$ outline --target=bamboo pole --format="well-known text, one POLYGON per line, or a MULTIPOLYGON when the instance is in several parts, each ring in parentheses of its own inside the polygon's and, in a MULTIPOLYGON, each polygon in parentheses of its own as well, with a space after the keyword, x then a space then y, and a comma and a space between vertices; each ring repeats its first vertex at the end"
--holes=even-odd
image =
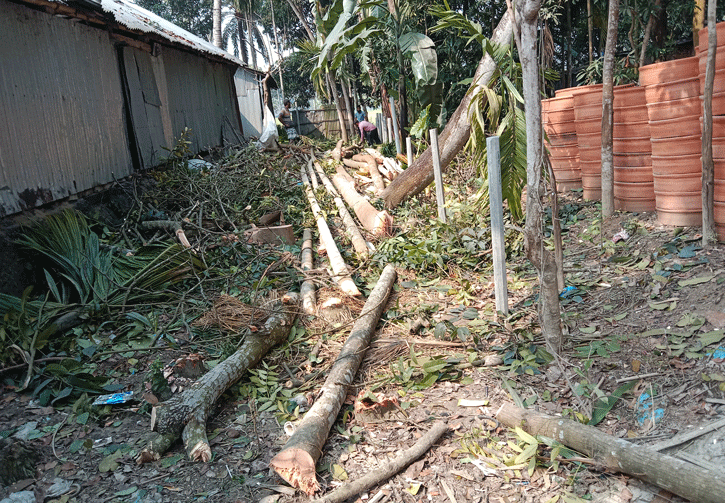
POLYGON ((307 197, 316 220, 321 240, 325 247, 333 272, 333 277, 342 291, 348 295, 355 296, 361 295, 349 273, 346 265, 341 255, 323 215, 310 185, 305 166, 301 166, 301 171, 302 179, 307 197))
POLYGON ((322 453, 322 449, 332 426, 342 406, 348 390, 361 363, 375 331, 376 326, 384 309, 396 278, 396 272, 393 266, 389 264, 385 268, 364 306, 363 312, 353 326, 349 336, 332 366, 327 378, 314 404, 304 417, 282 450, 270 461, 270 466, 292 486, 300 489, 310 496, 320 489, 316 477, 315 466, 322 453))

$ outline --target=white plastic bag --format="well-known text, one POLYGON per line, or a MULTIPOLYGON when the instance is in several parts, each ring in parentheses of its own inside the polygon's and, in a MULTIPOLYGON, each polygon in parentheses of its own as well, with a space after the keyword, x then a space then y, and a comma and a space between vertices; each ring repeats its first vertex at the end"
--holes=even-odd
POLYGON ((258 149, 264 149, 273 146, 277 141, 279 137, 275 120, 273 114, 269 108, 265 106, 265 114, 263 123, 264 125, 264 129, 258 143, 258 149))

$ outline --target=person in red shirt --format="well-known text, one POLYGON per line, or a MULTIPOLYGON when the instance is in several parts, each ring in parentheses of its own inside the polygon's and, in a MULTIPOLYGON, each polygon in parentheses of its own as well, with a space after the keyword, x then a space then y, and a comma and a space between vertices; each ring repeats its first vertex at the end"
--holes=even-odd
POLYGON ((366 141, 370 145, 376 145, 380 143, 380 139, 375 125, 367 121, 363 120, 363 121, 356 122, 356 126, 359 128, 361 141, 366 141))

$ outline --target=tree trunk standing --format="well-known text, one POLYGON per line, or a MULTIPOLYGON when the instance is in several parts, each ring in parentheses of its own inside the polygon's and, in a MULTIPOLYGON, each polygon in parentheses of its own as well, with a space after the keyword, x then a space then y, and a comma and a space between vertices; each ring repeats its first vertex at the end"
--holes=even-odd
POLYGON ((557 268, 554 255, 542 244, 543 222, 543 208, 542 199, 546 196, 546 192, 542 178, 543 164, 543 141, 541 115, 540 75, 537 54, 538 15, 542 0, 524 0, 517 8, 517 25, 519 34, 516 40, 522 68, 523 90, 526 119, 527 157, 527 189, 525 233, 524 237, 527 256, 539 273, 540 292, 539 309, 540 325, 549 351, 558 355, 562 344, 562 337, 559 300, 557 284, 557 268))
POLYGON ((708 47, 703 106, 702 166, 702 243, 704 247, 716 242, 716 237, 714 221, 714 166, 712 141, 713 133, 712 100, 714 84, 717 44, 716 15, 716 0, 709 0, 707 16, 708 20, 708 47))
POLYGON ((250 55, 251 64, 253 69, 257 69, 257 57, 256 50, 254 44, 253 29, 250 21, 249 13, 245 14, 247 29, 247 40, 249 45, 250 55))
POLYGON ((355 130, 353 112, 354 110, 352 102, 352 98, 347 81, 345 77, 341 77, 340 81, 342 92, 343 101, 345 105, 345 115, 346 121, 348 128, 348 132, 351 137, 355 137, 355 130))
POLYGON ((212 13, 213 17, 213 45, 222 49, 221 9, 221 0, 214 0, 212 13))
POLYGON ((669 33, 668 30, 668 15, 667 8, 670 0, 661 0, 661 7, 657 13, 652 31, 652 42, 655 47, 660 48, 664 48, 668 40, 669 33))
POLYGON ((588 40, 588 47, 589 63, 591 64, 593 61, 593 29, 592 8, 591 4, 592 0, 587 0, 587 18, 588 40))
MULTIPOLYGON (((280 82, 280 87, 282 94, 283 98, 286 97, 283 80, 282 65, 284 61, 280 48, 279 40, 277 32, 274 9, 274 4, 273 0, 270 4, 272 20, 272 24, 274 33, 275 48, 279 59, 278 65, 278 69, 280 82)), ((271 66, 271 60, 270 63, 271 66)), ((299 124, 298 127, 299 130, 299 124)))
MULTIPOLYGON (((496 70, 496 64, 486 52, 481 60, 473 77, 473 83, 439 137, 441 167, 445 170, 458 153, 464 148, 470 137, 470 131, 469 106, 473 97, 483 92, 481 85, 487 85, 496 70)), ((384 201, 387 208, 393 208, 397 206, 405 199, 416 195, 425 189, 433 180, 432 149, 429 147, 399 176, 381 193, 381 197, 384 201)), ((503 44, 508 42, 513 32, 513 26, 510 15, 505 13, 489 40, 494 44, 503 44)))
POLYGON ((613 82, 615 51, 616 51, 619 10, 619 0, 609 0, 609 5, 606 42, 603 69, 602 105, 603 109, 601 131, 601 184, 602 212, 604 218, 612 217, 614 210, 613 179, 613 82))
MULTIPOLYGON (((706 0, 695 0, 695 6, 693 16, 693 42, 694 50, 697 51, 699 43, 699 31, 704 28, 705 12, 705 4, 706 0)), ((708 24, 709 22, 709 12, 708 10, 708 24)))
POLYGON ((293 11, 303 27, 307 35, 309 40, 314 43, 316 41, 315 36, 312 31, 307 22, 307 21, 293 0, 287 0, 287 2, 290 6, 293 11))
POLYGON ((571 2, 566 2, 566 20, 567 24, 566 43, 566 59, 567 63, 566 80, 566 88, 573 87, 572 79, 573 75, 572 68, 572 40, 573 34, 571 18, 571 2))
POLYGON ((643 39, 639 61, 638 65, 638 69, 645 65, 646 57, 646 51, 651 37, 652 29, 656 18, 655 11, 660 7, 661 0, 655 0, 654 4, 654 8, 650 15, 644 32, 643 39))
POLYGON ((331 94, 331 98, 335 105, 338 117, 338 120, 341 131, 341 138, 346 144, 349 140, 347 129, 345 122, 339 95, 336 85, 330 73, 326 73, 326 78, 328 89, 331 94))

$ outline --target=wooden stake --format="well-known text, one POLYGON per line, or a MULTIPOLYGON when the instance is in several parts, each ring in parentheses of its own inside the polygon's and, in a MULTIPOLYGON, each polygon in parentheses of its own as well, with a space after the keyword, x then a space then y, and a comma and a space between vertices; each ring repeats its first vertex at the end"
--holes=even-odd
POLYGON ((350 386, 367 350, 396 278, 396 271, 392 265, 387 265, 365 304, 362 314, 354 324, 350 334, 333 365, 315 403, 306 414, 282 450, 270 461, 270 466, 291 485, 302 490, 308 495, 314 494, 319 488, 315 471, 315 466, 322 453, 322 449, 332 426, 341 408, 350 386))
POLYGON ((496 310, 508 316, 508 302, 507 281, 506 262, 505 231, 503 217, 503 209, 502 188, 500 164, 499 136, 493 136, 486 139, 488 167, 489 193, 492 239, 494 278, 494 286, 496 310))
MULTIPOLYGON (((300 294, 302 302, 302 307, 304 312, 309 315, 316 315, 316 303, 315 284, 309 279, 305 278, 300 289, 300 294)), ((301 267, 303 272, 310 271, 313 267, 312 234, 311 229, 304 229, 303 234, 303 241, 300 260, 301 260, 301 267)))
POLYGON ((446 223, 445 204, 442 177, 442 172, 438 144, 438 138, 436 129, 430 129, 430 135, 433 163, 435 184, 436 196, 438 211, 438 217, 441 222, 446 223))

